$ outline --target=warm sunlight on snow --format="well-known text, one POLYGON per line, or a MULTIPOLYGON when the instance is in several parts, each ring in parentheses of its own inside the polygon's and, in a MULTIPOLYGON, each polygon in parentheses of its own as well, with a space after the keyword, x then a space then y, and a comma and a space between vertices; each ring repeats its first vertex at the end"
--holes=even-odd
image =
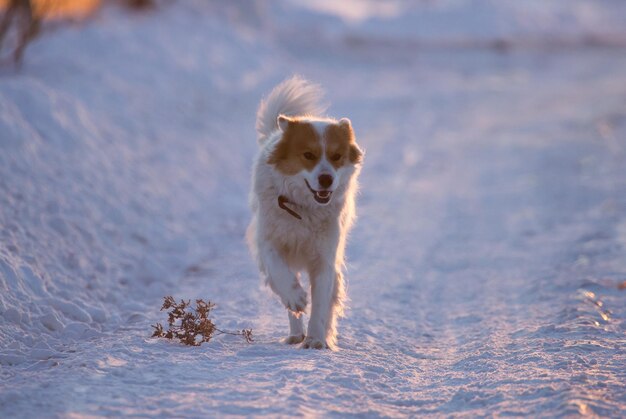
POLYGON ((344 0, 340 1, 334 0, 319 0, 312 2, 297 2, 297 0, 291 0, 303 7, 320 12, 334 14, 339 16, 347 22, 356 23, 363 21, 370 18, 390 18, 399 14, 405 7, 401 1, 393 0, 388 1, 366 0, 344 0))

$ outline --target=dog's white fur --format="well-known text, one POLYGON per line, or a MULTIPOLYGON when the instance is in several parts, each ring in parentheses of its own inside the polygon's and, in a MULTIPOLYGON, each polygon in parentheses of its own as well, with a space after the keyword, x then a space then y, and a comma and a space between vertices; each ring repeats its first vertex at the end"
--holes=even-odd
POLYGON ((336 318, 344 313, 345 289, 343 274, 346 238, 355 217, 355 197, 360 164, 346 164, 336 170, 324 156, 312 171, 303 170, 292 176, 284 175, 268 162, 268 158, 282 137, 286 116, 297 116, 299 120, 311 123, 320 137, 328 124, 351 123, 346 119, 336 120, 319 116, 326 110, 321 103, 322 94, 320 88, 298 77, 294 77, 279 84, 260 105, 256 124, 260 149, 254 164, 250 200, 253 216, 247 235, 250 250, 257 261, 262 276, 288 310, 290 330, 286 343, 302 343, 303 348, 336 348, 336 318), (333 176, 331 201, 325 205, 317 202, 306 185, 305 180, 312 186, 319 185, 318 176, 324 172, 333 176), (307 305, 307 293, 300 283, 301 274, 307 274, 311 287, 311 307, 308 327, 305 333, 302 315, 307 305), (286 197, 290 208, 303 218, 298 219, 279 207, 277 200, 279 195, 286 197))

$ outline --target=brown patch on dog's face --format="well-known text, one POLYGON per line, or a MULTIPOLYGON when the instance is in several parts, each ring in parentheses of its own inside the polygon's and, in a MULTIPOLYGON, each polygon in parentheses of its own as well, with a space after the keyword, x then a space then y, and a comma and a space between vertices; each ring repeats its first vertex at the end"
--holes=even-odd
POLYGON ((311 172, 321 157, 322 148, 320 142, 319 136, 314 128, 310 123, 299 121, 295 119, 287 119, 288 123, 282 137, 274 150, 269 157, 267 162, 274 165, 278 171, 286 175, 294 175, 304 169, 311 172))
POLYGON ((332 124, 327 127, 324 134, 326 141, 326 157, 336 170, 347 163, 356 164, 360 163, 362 158, 362 152, 356 144, 354 133, 351 126, 350 121, 346 119, 342 119, 336 124, 332 124))

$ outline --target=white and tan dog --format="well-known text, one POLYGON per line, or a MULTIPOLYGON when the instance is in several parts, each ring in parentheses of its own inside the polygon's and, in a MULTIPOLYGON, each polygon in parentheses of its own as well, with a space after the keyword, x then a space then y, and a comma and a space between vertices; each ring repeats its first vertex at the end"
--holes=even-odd
POLYGON ((256 259, 263 277, 288 310, 290 332, 286 342, 290 344, 302 343, 303 348, 336 348, 336 318, 342 314, 345 295, 343 274, 346 237, 355 217, 355 199, 357 180, 363 153, 356 143, 350 121, 345 118, 337 120, 320 116, 326 109, 319 103, 322 95, 319 87, 296 76, 279 84, 259 106, 256 126, 260 148, 254 165, 250 200, 253 216, 247 236, 251 251, 256 259), (302 315, 307 305, 307 294, 300 282, 302 272, 308 276, 311 287, 311 307, 308 327, 305 333, 302 315))

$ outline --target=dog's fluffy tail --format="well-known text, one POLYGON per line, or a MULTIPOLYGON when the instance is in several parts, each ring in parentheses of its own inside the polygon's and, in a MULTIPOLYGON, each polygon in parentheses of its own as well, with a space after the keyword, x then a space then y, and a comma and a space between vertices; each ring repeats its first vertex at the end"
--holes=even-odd
POLYGON ((300 116, 304 115, 315 116, 319 116, 326 111, 328 105, 322 104, 323 92, 319 86, 311 83, 304 79, 298 76, 293 76, 276 86, 271 92, 268 97, 261 101, 257 114, 256 126, 259 144, 263 144, 272 132, 278 129, 277 121, 278 115, 293 116, 300 116))

